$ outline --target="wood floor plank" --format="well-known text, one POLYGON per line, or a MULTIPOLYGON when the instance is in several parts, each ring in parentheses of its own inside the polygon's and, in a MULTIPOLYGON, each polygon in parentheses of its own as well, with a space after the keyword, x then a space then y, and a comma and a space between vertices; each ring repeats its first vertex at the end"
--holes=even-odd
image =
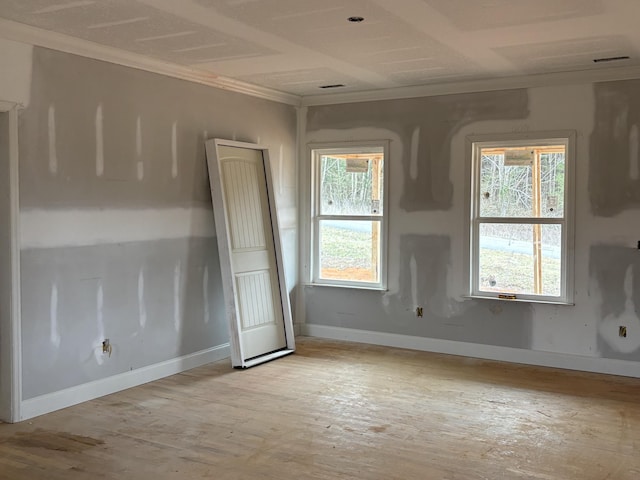
POLYGON ((640 478, 640 380, 485 361, 413 351, 301 337, 296 354, 244 371, 232 370, 226 360, 14 425, 0 424, 0 479, 22 480, 147 479, 209 478, 222 479, 279 479, 286 477, 310 479, 464 479, 627 480, 640 478))

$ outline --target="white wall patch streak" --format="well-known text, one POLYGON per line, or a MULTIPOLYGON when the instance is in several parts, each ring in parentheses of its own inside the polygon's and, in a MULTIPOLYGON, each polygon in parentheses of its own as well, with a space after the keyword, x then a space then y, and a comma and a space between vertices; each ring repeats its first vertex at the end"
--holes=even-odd
POLYGON ((173 289, 174 305, 174 324, 176 332, 180 331, 181 319, 180 289, 181 271, 181 263, 179 260, 174 267, 173 289))
POLYGON ((208 265, 205 265, 203 275, 203 309, 204 323, 208 324, 210 320, 209 301, 209 274, 208 265))
POLYGON ((410 163, 410 168, 409 170, 410 178, 414 180, 417 179, 418 173, 418 156, 420 133, 420 127, 416 127, 412 134, 411 142, 410 163))
POLYGON ((411 287, 411 291, 413 303, 414 307, 420 306, 418 299, 418 271, 417 264, 416 260, 414 256, 412 256, 409 265, 410 271, 411 287))
POLYGON ((57 284, 53 283, 51 288, 50 297, 50 340, 52 344, 57 348, 59 348, 61 339, 59 332, 58 321, 58 293, 57 284))
POLYGON ((144 168, 143 163, 142 161, 138 161, 137 164, 137 179, 140 181, 142 181, 144 177, 144 168))
POLYGON ((171 143, 172 164, 171 168, 171 172, 172 178, 177 178, 178 174, 178 166, 177 143, 177 122, 174 122, 172 126, 171 143))
POLYGON ((103 108, 102 104, 99 104, 96 111, 95 127, 96 129, 96 175, 99 177, 103 175, 104 171, 104 141, 103 134, 104 136, 103 127, 103 108))
POLYGON ((284 193, 284 149, 283 144, 280 144, 279 150, 278 181, 279 194, 282 196, 284 193))
POLYGON ((139 321, 140 327, 144 328, 146 324, 147 318, 146 306, 145 302, 144 293, 144 268, 140 267, 138 275, 138 299, 139 321))
POLYGON ((96 361, 99 365, 102 365, 104 361, 102 349, 102 343, 105 339, 104 328, 103 310, 104 304, 103 284, 100 282, 97 289, 96 296, 96 320, 98 336, 93 346, 94 348, 94 354, 96 361))
POLYGON ((138 116, 136 122, 136 147, 137 169, 137 178, 140 182, 144 177, 144 165, 142 159, 142 125, 141 118, 142 117, 138 116))
POLYGON ((55 108, 53 104, 50 104, 48 111, 48 142, 49 164, 49 170, 52 175, 56 175, 58 170, 58 166, 56 140, 55 108))
POLYGON ((637 124, 634 124, 631 129, 629 137, 629 151, 630 159, 629 157, 630 166, 629 175, 632 180, 640 180, 640 134, 639 129, 637 124))
POLYGON ((142 155, 142 131, 141 118, 142 117, 138 116, 136 122, 136 156, 139 157, 142 155))

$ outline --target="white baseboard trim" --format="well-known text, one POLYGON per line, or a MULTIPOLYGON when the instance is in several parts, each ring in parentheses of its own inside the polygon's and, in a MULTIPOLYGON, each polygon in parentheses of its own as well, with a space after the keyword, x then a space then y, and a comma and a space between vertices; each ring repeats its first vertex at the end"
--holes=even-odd
POLYGON ((310 324, 304 324, 300 334, 308 336, 401 348, 507 362, 615 375, 640 378, 640 366, 637 362, 566 354, 470 343, 405 335, 345 328, 310 324))
POLYGON ((25 420, 123 390, 153 381, 229 357, 230 352, 228 343, 166 361, 113 376, 22 401, 20 416, 20 421, 25 420))

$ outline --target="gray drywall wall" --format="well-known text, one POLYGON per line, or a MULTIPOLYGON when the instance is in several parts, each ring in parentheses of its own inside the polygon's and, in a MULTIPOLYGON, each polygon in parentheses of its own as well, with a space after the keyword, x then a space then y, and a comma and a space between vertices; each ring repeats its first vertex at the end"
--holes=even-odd
POLYGON ((306 288, 307 322, 331 326, 486 344, 522 348, 530 348, 532 308, 528 304, 493 301, 453 301, 447 296, 446 281, 451 252, 449 237, 437 235, 403 235, 400 240, 400 290, 396 293, 317 286, 306 288), (415 311, 417 304, 423 307, 424 317, 417 317, 415 311), (412 298, 413 292, 417 293, 416 298, 412 298))
POLYGON ((430 224, 430 215, 438 215, 438 221, 456 225, 464 221, 454 213, 438 213, 453 209, 455 183, 451 173, 453 162, 464 171, 465 158, 452 158, 452 140, 462 128, 482 122, 522 120, 529 116, 529 98, 526 90, 504 91, 312 107, 308 109, 306 136, 308 142, 385 139, 391 140, 390 152, 389 225, 389 292, 384 292, 308 286, 305 290, 305 315, 307 323, 521 348, 531 348, 532 307, 526 304, 468 300, 461 298, 449 290, 452 254, 460 256, 461 252, 453 251, 449 226, 436 233, 423 233, 419 230, 435 230, 430 224), (424 318, 416 317, 416 306, 423 306, 424 318))
POLYGON ((282 235, 286 239, 285 262, 288 289, 295 287, 296 249, 289 244, 296 235, 296 175, 295 157, 296 113, 293 107, 115 65, 36 47, 33 53, 33 72, 30 105, 20 114, 20 202, 22 226, 22 312, 23 394, 26 399, 211 348, 229 341, 221 294, 221 282, 204 146, 205 138, 227 138, 269 146, 273 163, 276 203, 281 217, 282 235), (108 337, 113 347, 111 356, 101 354, 101 340, 108 337))
POLYGON ((371 128, 384 129, 395 133, 402 145, 402 156, 393 160, 402 164, 403 190, 399 193, 399 206, 407 211, 446 210, 452 207, 453 187, 450 176, 451 141, 455 133, 468 124, 481 121, 517 119, 525 118, 528 113, 528 99, 526 90, 508 90, 504 91, 419 98, 402 100, 370 102, 313 107, 309 109, 307 117, 307 132, 329 129, 347 130, 357 128, 371 128))
MULTIPOLYGON (((291 158, 294 154, 296 127, 295 108, 138 70, 40 48, 35 48, 30 107, 23 112, 20 124, 21 180, 20 204, 22 209, 39 208, 123 208, 210 205, 210 195, 204 149, 204 136, 262 143, 270 148, 271 155, 277 157, 282 144, 285 156, 291 158), (96 175, 97 133, 99 122, 102 126, 103 175, 96 175), (137 180, 137 163, 142 162, 144 174, 142 181, 137 180), (178 175, 173 178, 174 137, 178 175), (137 152, 138 117, 140 125, 141 147, 137 152), (49 138, 49 128, 54 129, 53 140, 49 138)), ((295 172, 286 171, 284 178, 275 175, 276 189, 295 187, 295 172)))
POLYGON ((143 367, 226 343, 228 336, 222 308, 223 302, 216 238, 192 238, 103 245, 23 250, 22 255, 22 287, 29 301, 23 303, 22 316, 29 321, 23 322, 22 337, 25 348, 23 367, 26 373, 23 383, 23 395, 27 398, 81 384, 101 377, 143 367), (102 354, 101 341, 108 337, 113 349, 111 357, 102 354), (205 275, 209 277, 207 289, 203 288, 205 275))
POLYGON ((0 420, 10 421, 11 389, 11 353, 12 349, 11 324, 11 243, 10 177, 9 117, 9 113, 0 113, 0 420))
POLYGON ((640 209, 640 80, 599 83, 595 85, 595 127, 590 140, 590 165, 589 188, 593 213, 599 216, 612 216, 630 208, 640 209))
POLYGON ((390 141, 389 178, 388 292, 381 292, 307 285, 304 289, 306 324, 401 334, 572 355, 577 366, 587 357, 640 362, 640 255, 635 246, 640 239, 638 165, 640 109, 640 80, 542 87, 524 90, 309 107, 304 143, 386 139, 390 141), (466 237, 468 233, 469 167, 468 137, 478 135, 566 131, 575 131, 576 153, 572 169, 575 237, 570 239, 574 255, 573 284, 574 305, 531 304, 468 299, 466 237), (418 318, 415 312, 416 306, 424 307, 424 317, 418 318), (627 337, 619 337, 620 325, 627 326, 627 337))
POLYGON ((590 255, 590 273, 594 283, 592 293, 600 298, 601 306, 597 313, 599 318, 598 341, 598 348, 604 357, 636 361, 640 362, 640 251, 623 246, 605 245, 596 245, 591 248, 590 255), (626 328, 628 336, 621 338, 619 332, 621 326, 626 328))

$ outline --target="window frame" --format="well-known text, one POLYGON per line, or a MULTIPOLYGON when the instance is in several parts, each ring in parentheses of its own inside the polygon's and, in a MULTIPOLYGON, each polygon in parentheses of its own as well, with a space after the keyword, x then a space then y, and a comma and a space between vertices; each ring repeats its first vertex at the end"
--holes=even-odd
POLYGON ((547 132, 475 135, 467 137, 467 156, 469 163, 467 179, 468 185, 466 207, 468 211, 465 228, 467 237, 465 254, 467 271, 467 295, 473 298, 535 303, 546 303, 564 305, 573 305, 574 283, 574 218, 575 206, 574 189, 576 132, 568 130, 547 132), (488 148, 554 145, 565 145, 564 217, 481 217, 480 212, 480 189, 481 149, 488 148), (562 225, 561 252, 561 291, 559 296, 487 291, 480 288, 480 240, 479 236, 480 225, 489 223, 528 225, 562 225))
POLYGON ((310 198, 311 207, 310 212, 310 283, 314 285, 385 291, 387 287, 387 273, 389 186, 389 141, 358 141, 319 143, 309 145, 311 165, 310 198), (327 154, 362 153, 378 153, 382 149, 383 161, 382 170, 383 174, 382 189, 382 214, 370 215, 326 215, 321 214, 320 157, 327 154), (320 238, 319 225, 321 220, 351 220, 376 221, 380 222, 379 283, 351 280, 325 279, 320 278, 320 238))

